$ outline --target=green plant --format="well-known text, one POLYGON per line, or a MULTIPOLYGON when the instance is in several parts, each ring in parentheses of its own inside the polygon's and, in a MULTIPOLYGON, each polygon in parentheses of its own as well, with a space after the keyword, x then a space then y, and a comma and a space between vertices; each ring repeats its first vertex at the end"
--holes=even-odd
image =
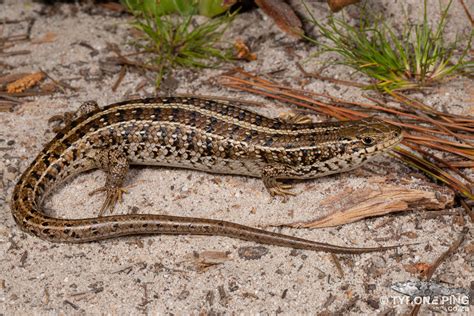
MULTIPOLYGON (((183 14, 191 14, 195 13, 209 17, 212 17, 221 14, 226 11, 238 1, 236 0, 155 0, 154 2, 156 7, 155 14, 164 15, 175 13, 183 14)), ((129 9, 136 11, 141 11, 142 3, 145 1, 139 0, 127 0, 122 2, 126 4, 129 9)), ((145 7, 150 8, 148 4, 145 7)))
POLYGON ((163 15, 163 7, 155 0, 122 0, 135 17, 133 26, 144 33, 146 40, 145 44, 142 44, 144 51, 152 56, 148 62, 158 66, 156 83, 159 87, 164 77, 171 69, 179 67, 194 68, 214 67, 222 61, 230 60, 232 56, 231 47, 222 47, 223 43, 221 39, 224 30, 233 18, 235 14, 228 14, 208 20, 200 24, 196 24, 193 15, 195 8, 191 7, 183 7, 178 16, 163 15))
MULTIPOLYGON (((387 91, 412 89, 438 82, 444 78, 463 72, 472 72, 473 62, 465 60, 470 49, 474 31, 470 33, 466 42, 466 46, 455 62, 451 62, 459 39, 447 44, 444 35, 448 11, 453 0, 441 11, 441 17, 435 28, 430 27, 427 16, 427 1, 424 0, 424 14, 422 23, 413 26, 405 25, 404 31, 398 33, 393 26, 388 25, 379 18, 372 23, 369 22, 369 17, 365 11, 358 27, 353 26, 343 19, 329 18, 327 25, 318 22, 310 12, 311 21, 326 39, 329 40, 329 44, 321 44, 324 52, 335 52, 342 57, 341 63, 351 67, 375 79, 377 83, 367 87, 387 91)), ((317 41, 309 38, 313 42, 317 41)))

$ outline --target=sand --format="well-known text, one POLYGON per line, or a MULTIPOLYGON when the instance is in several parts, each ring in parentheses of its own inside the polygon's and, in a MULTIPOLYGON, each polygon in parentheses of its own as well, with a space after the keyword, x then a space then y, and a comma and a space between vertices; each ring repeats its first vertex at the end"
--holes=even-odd
MULTIPOLYGON (((318 313, 383 314, 397 315, 409 312, 411 305, 386 303, 398 293, 390 289, 390 284, 419 278, 409 269, 416 263, 433 263, 457 237, 462 229, 452 215, 425 218, 429 210, 413 206, 403 213, 368 219, 337 227, 318 229, 274 228, 275 225, 315 219, 330 211, 332 207, 350 207, 350 200, 333 198, 370 187, 374 191, 389 183, 403 187, 447 194, 445 190, 389 156, 380 157, 354 172, 297 183, 294 190, 299 193, 287 203, 269 196, 260 180, 234 176, 218 176, 195 171, 160 168, 133 168, 127 180, 130 192, 114 212, 122 214, 133 212, 203 217, 227 220, 319 241, 350 246, 371 246, 419 243, 391 251, 357 256, 337 255, 340 269, 330 254, 268 246, 221 237, 171 236, 132 237, 84 244, 55 244, 41 240, 21 231, 12 220, 9 204, 12 189, 22 172, 54 134, 47 122, 50 116, 77 109, 83 101, 94 100, 103 105, 138 96, 151 96, 157 93, 151 83, 137 93, 136 86, 144 79, 138 72, 129 71, 116 91, 112 91, 119 69, 104 62, 113 55, 109 44, 116 44, 124 51, 131 51, 129 18, 96 8, 89 10, 77 5, 60 5, 57 13, 41 14, 44 5, 27 1, 0 1, 0 19, 18 20, 32 17, 36 19, 31 31, 32 41, 19 43, 9 50, 31 50, 30 54, 0 58, 13 69, 2 69, 2 73, 36 72, 40 69, 78 89, 52 95, 26 98, 24 103, 10 112, 1 113, 0 136, 0 163, 2 175, 0 202, 0 315, 49 314, 53 315, 202 314, 314 314, 318 313), (52 42, 33 43, 44 38, 50 32, 56 34, 52 42)), ((262 74, 283 70, 273 76, 285 84, 355 100, 364 100, 359 89, 303 78, 295 63, 303 59, 307 71, 317 70, 327 56, 306 60, 315 49, 310 44, 285 36, 259 9, 239 15, 226 33, 228 40, 243 39, 259 57, 256 61, 235 63, 246 70, 262 74)), ((87 193, 101 186, 106 178, 102 171, 93 171, 79 176, 56 189, 46 200, 45 208, 52 215, 73 218, 95 216, 104 196, 89 197, 87 193)), ((267 106, 255 110, 274 117, 289 106, 219 86, 214 79, 223 70, 213 69, 196 72, 184 69, 176 71, 166 83, 168 93, 187 93, 229 97, 261 102, 267 106)), ((467 78, 459 77, 417 96, 436 108, 460 114, 472 114, 473 83, 467 78)), ((472 288, 472 236, 468 235, 467 242, 437 270, 434 279, 451 287, 472 288)), ((374 9, 392 19, 401 19, 406 11, 409 18, 416 21, 421 15, 421 1, 370 1, 374 9)), ((469 21, 456 0, 450 12, 449 36, 470 30, 469 21)), ((323 75, 341 79, 365 81, 363 77, 342 66, 329 67, 323 75)), ((25 33, 27 23, 1 25, 3 36, 25 33)), ((329 14, 325 3, 311 3, 316 18, 322 19, 329 14)), ((438 18, 438 1, 430 1, 431 19, 438 18)), ((427 314, 436 307, 422 307, 422 314, 427 314)), ((357 9, 351 8, 346 13, 357 15, 357 9)), ((292 1, 298 10, 303 10, 298 1, 292 1)))

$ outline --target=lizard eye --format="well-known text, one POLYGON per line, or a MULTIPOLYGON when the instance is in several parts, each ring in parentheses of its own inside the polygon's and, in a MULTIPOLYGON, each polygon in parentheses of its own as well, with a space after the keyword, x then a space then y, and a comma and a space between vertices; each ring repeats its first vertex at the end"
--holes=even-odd
POLYGON ((374 142, 375 141, 374 138, 367 136, 363 138, 362 141, 364 144, 365 145, 372 145, 374 142))

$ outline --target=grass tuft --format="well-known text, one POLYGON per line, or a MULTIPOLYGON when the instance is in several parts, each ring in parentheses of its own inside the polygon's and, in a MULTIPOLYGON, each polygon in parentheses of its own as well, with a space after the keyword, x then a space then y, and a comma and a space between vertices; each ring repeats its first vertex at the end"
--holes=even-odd
POLYGON ((225 29, 236 14, 226 14, 216 18, 210 19, 198 25, 193 17, 194 11, 189 8, 182 10, 180 15, 166 16, 162 15, 162 9, 156 0, 145 0, 141 1, 131 0, 122 0, 135 17, 133 26, 144 33, 145 44, 140 44, 142 50, 151 56, 147 63, 158 66, 156 84, 159 87, 165 75, 173 69, 180 67, 189 68, 208 68, 217 66, 220 62, 230 60, 232 56, 232 45, 225 45, 221 39, 225 29))
MULTIPOLYGON (((444 35, 448 12, 452 2, 451 0, 445 8, 441 10, 441 17, 433 29, 428 23, 427 1, 425 0, 423 20, 421 24, 411 25, 406 24, 402 32, 396 32, 394 26, 388 24, 380 19, 370 22, 370 17, 365 11, 358 27, 353 26, 343 19, 337 19, 332 16, 325 25, 317 21, 307 8, 310 15, 310 20, 327 40, 329 40, 329 44, 319 44, 324 52, 334 52, 342 57, 341 63, 361 72, 374 79, 376 83, 367 87, 368 88, 387 91, 414 89, 434 84, 448 77, 464 72, 472 73, 474 62, 465 60, 470 50, 474 31, 470 33, 465 43, 466 45, 455 62, 452 61, 459 42, 458 38, 454 41, 448 44, 444 35)), ((317 43, 315 39, 307 38, 312 42, 317 43)))

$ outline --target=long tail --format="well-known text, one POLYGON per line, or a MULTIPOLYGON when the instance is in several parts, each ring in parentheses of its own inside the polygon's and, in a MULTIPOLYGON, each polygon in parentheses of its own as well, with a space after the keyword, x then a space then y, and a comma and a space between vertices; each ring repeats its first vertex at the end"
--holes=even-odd
POLYGON ((327 244, 258 229, 230 222, 210 219, 195 218, 148 214, 142 215, 136 214, 107 216, 103 217, 80 219, 61 219, 49 217, 33 208, 27 210, 18 207, 22 203, 15 203, 13 209, 14 217, 21 228, 43 239, 55 242, 77 243, 88 242, 132 235, 176 234, 183 235, 215 235, 241 239, 259 243, 293 248, 336 253, 357 254, 389 250, 401 246, 396 246, 369 248, 354 248, 327 244))

